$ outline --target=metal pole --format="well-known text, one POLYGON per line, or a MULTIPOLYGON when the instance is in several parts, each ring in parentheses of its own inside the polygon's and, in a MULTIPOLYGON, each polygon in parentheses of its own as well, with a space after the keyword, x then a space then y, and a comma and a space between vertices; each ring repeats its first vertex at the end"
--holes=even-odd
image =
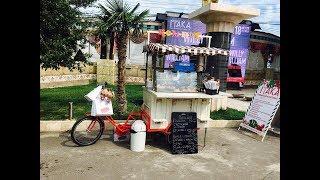
POLYGON ((207 131, 207 127, 205 127, 205 131, 204 140, 204 144, 203 149, 206 145, 205 143, 206 141, 206 137, 207 131))
POLYGON ((145 86, 147 89, 147 85, 148 73, 147 75, 148 71, 148 57, 149 55, 147 51, 146 56, 146 65, 145 70, 146 68, 145 75, 145 86))
POLYGON ((152 79, 153 83, 153 89, 151 90, 157 91, 156 85, 157 87, 156 80, 156 68, 157 54, 152 54, 152 70, 153 74, 152 77, 153 81, 152 79))
POLYGON ((73 116, 73 102, 69 102, 69 120, 72 120, 73 116))

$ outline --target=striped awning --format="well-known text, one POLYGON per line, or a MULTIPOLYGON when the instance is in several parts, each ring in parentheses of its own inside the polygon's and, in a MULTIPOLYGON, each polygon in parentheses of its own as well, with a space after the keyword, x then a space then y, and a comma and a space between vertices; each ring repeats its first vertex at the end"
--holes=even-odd
POLYGON ((150 43, 150 44, 144 47, 144 52, 147 52, 153 54, 153 53, 164 54, 171 54, 169 53, 176 54, 181 54, 200 55, 205 55, 209 56, 216 55, 223 55, 228 56, 229 54, 229 50, 227 50, 211 47, 210 48, 204 47, 183 46, 171 45, 156 43, 150 43))

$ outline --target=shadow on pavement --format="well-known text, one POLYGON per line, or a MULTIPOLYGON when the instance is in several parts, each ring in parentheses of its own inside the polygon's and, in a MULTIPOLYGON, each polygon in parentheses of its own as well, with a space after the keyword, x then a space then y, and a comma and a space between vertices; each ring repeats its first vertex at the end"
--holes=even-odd
MULTIPOLYGON (((58 136, 65 140, 60 143, 62 146, 71 147, 81 147, 73 143, 71 139, 70 130, 67 131, 63 132, 61 132, 58 136)), ((112 136, 112 131, 106 130, 102 135, 102 137, 97 141, 113 141, 112 136), (106 136, 110 136, 108 137, 106 139, 106 136)))
POLYGON ((278 137, 280 138, 280 134, 274 133, 276 132, 268 131, 267 134, 267 136, 278 137))
POLYGON ((71 139, 67 140, 66 140, 60 143, 62 146, 71 147, 79 147, 79 146, 73 143, 71 139))
POLYGON ((112 141, 115 145, 123 148, 131 150, 130 149, 130 142, 116 142, 112 141))
MULTIPOLYGON (((157 148, 161 149, 169 153, 171 153, 170 148, 168 143, 166 143, 167 141, 166 137, 164 135, 160 134, 152 133, 154 134, 147 134, 146 145, 148 145, 157 148)), ((113 141, 113 136, 111 135, 107 140, 108 140, 112 141, 115 145, 123 148, 131 150, 130 149, 130 141, 116 141, 118 142, 113 141)))
POLYGON ((130 141, 119 141, 115 142, 113 138, 114 138, 113 135, 113 130, 108 130, 106 131, 105 131, 104 135, 105 135, 103 139, 101 140, 105 141, 109 141, 113 143, 115 145, 126 149, 130 149, 130 141))
MULTIPOLYGON (((166 151, 166 152, 171 154, 170 145, 168 142, 167 138, 165 135, 158 133, 149 133, 151 134, 147 134, 146 145, 161 149, 162 150, 166 151)), ((100 140, 98 141, 110 141, 115 145, 122 148, 129 149, 130 151, 130 141, 119 141, 115 142, 113 139, 113 131, 107 130, 105 130, 100 140)), ((80 147, 72 142, 69 131, 67 131, 59 134, 59 137, 61 137, 63 141, 60 143, 62 146, 71 147, 80 147)), ((204 149, 201 144, 200 146, 199 144, 199 151, 203 150, 204 149)), ((202 141, 198 143, 203 143, 202 141)))
POLYGON ((146 145, 149 145, 153 147, 161 149, 171 154, 170 148, 170 144, 169 144, 166 136, 162 134, 156 133, 152 133, 147 140, 146 145))
POLYGON ((59 137, 63 137, 61 138, 65 140, 60 143, 62 146, 71 147, 78 147, 78 145, 74 144, 71 139, 70 135, 70 131, 65 131, 67 132, 61 132, 59 135, 59 137))
MULTIPOLYGON (((260 141, 260 139, 256 138, 259 136, 256 133, 252 132, 249 130, 244 128, 240 128, 240 130, 237 129, 239 128, 231 128, 233 129, 241 134, 244 135, 248 136, 260 141)), ((268 131, 266 137, 266 138, 271 137, 276 137, 280 138, 280 135, 275 133, 271 131, 268 131)), ((263 137, 258 137, 261 138, 263 137)))

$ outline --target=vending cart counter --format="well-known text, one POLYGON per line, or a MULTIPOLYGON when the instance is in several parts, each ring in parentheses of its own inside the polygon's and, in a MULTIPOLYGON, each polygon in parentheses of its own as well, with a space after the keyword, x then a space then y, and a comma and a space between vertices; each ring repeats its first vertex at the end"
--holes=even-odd
MULTIPOLYGON (((183 99, 198 98, 211 99, 212 97, 212 95, 210 95, 203 93, 198 92, 192 93, 174 93, 160 92, 156 92, 152 90, 147 90, 151 92, 150 93, 154 94, 157 98, 166 98, 179 99, 183 99)), ((145 86, 144 89, 146 89, 145 86)))
POLYGON ((212 96, 202 93, 173 93, 157 92, 148 89, 144 87, 143 92, 143 99, 144 103, 143 107, 152 119, 150 123, 150 129, 165 129, 171 122, 171 116, 172 112, 196 112, 198 121, 198 127, 204 127, 210 119, 210 114, 211 102, 212 96))

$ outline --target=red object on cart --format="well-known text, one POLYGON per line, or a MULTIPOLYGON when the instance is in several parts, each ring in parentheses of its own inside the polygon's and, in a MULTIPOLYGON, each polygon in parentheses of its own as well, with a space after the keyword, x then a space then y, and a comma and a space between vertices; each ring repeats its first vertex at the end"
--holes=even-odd
POLYGON ((244 82, 244 80, 245 82, 244 77, 227 77, 227 82, 244 82))
POLYGON ((119 136, 123 136, 129 133, 131 128, 131 123, 130 125, 129 120, 135 120, 135 117, 139 117, 138 118, 143 120, 146 123, 147 133, 155 133, 155 132, 164 134, 165 135, 169 135, 171 131, 171 124, 169 124, 166 128, 162 129, 151 129, 150 126, 151 122, 151 118, 149 114, 143 109, 139 110, 141 111, 135 112, 131 112, 128 116, 127 120, 123 123, 117 123, 111 116, 107 116, 106 119, 109 122, 113 125, 115 129, 115 133, 119 136))

